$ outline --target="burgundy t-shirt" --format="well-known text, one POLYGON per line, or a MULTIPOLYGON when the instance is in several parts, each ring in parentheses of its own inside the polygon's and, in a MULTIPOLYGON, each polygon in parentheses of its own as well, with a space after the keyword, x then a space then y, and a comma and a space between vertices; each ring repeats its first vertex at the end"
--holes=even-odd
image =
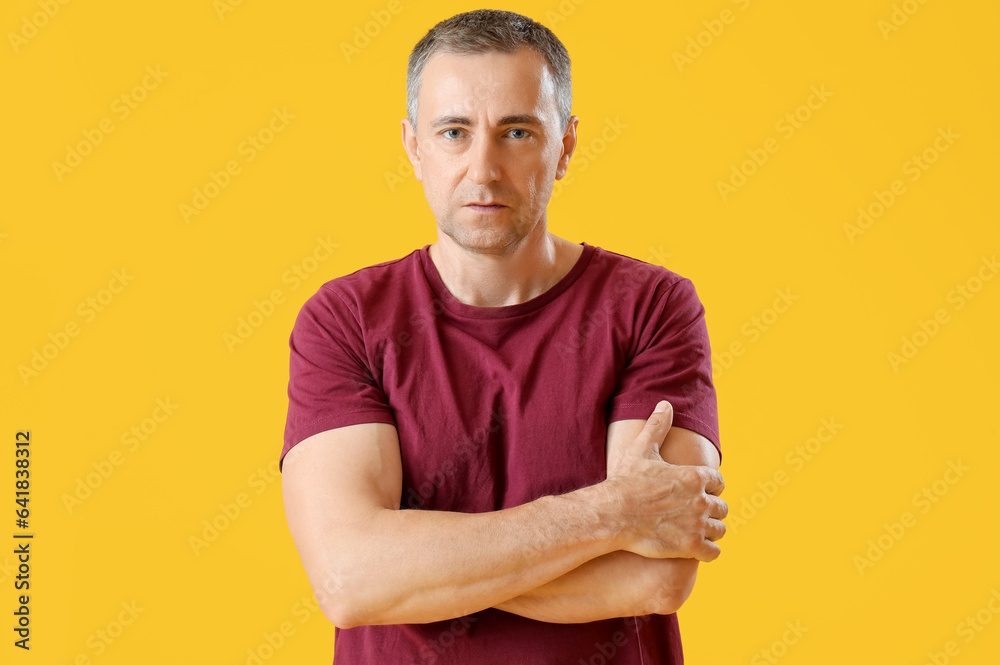
MULTIPOLYGON (((609 421, 648 418, 658 400, 667 399, 674 408, 673 425, 699 432, 719 448, 717 408, 704 310, 691 281, 664 268, 583 243, 583 252, 568 274, 543 294, 517 305, 480 308, 457 301, 447 290, 428 252, 429 244, 405 257, 364 268, 326 283, 302 305, 290 336, 289 405, 280 462, 295 444, 321 431, 361 423, 389 423, 397 428, 403 471, 401 508, 475 513, 499 510, 598 483, 606 478, 605 438, 609 421)), ((551 665, 595 662, 634 665, 682 663, 682 654, 676 614, 618 618, 575 624, 546 623, 489 608, 462 618, 423 624, 361 626, 335 630, 334 664, 378 664, 551 665)))

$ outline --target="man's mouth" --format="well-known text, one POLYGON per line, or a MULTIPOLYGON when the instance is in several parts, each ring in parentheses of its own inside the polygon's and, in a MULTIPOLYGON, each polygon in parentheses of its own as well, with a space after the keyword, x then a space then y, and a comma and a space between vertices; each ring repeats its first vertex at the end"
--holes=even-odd
POLYGON ((496 203, 490 203, 478 202, 468 204, 465 206, 477 211, 488 212, 500 210, 506 207, 504 205, 496 203))

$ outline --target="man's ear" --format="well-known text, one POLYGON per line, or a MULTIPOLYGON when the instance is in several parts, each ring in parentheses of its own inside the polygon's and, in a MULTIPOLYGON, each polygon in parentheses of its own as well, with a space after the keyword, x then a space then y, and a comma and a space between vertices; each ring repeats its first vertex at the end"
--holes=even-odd
POLYGON ((557 167, 555 175, 556 180, 563 178, 568 170, 568 164, 577 144, 577 137, 576 130, 579 119, 577 116, 571 116, 567 126, 566 131, 562 139, 562 153, 557 163, 557 167))
POLYGON ((415 130, 410 123, 408 118, 402 118, 401 136, 404 148, 412 165, 416 180, 422 182, 419 154, 417 139, 415 130))

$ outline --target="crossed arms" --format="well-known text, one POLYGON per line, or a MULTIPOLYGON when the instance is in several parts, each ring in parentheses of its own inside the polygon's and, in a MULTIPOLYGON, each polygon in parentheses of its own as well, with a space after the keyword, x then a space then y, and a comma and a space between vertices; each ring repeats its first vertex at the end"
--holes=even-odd
MULTIPOLYGON (((613 617, 675 612, 688 597, 694 586, 699 558, 647 558, 627 550, 618 550, 592 559, 549 583, 494 606, 500 609, 538 620, 559 623, 578 623, 613 617)), ((669 426, 669 430, 658 452, 664 461, 676 465, 701 466, 718 469, 720 465, 719 452, 709 440, 691 430, 669 426)), ((614 467, 615 456, 628 454, 622 447, 638 438, 646 422, 641 420, 624 420, 611 423, 608 429, 609 477, 619 467, 614 467)), ((711 543, 693 542, 707 562, 718 556, 718 547, 711 543)), ((725 503, 719 506, 725 516, 725 503)))
POLYGON ((396 428, 380 423, 354 425, 321 432, 300 442, 284 457, 282 475, 283 498, 289 528, 320 606, 329 621, 342 628, 364 625, 431 622, 459 617, 492 607, 541 621, 575 623, 614 617, 675 612, 692 590, 699 561, 713 561, 720 552, 715 542, 725 534, 726 503, 717 496, 723 490, 718 454, 711 442, 692 431, 671 426, 672 409, 664 402, 667 410, 653 413, 648 420, 615 421, 608 427, 608 473, 605 481, 558 496, 546 496, 513 508, 483 514, 399 509, 403 478, 396 428))

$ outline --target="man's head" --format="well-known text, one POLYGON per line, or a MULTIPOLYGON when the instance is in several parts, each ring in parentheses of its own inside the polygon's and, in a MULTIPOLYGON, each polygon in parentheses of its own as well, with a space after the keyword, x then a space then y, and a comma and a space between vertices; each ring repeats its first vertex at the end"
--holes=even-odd
POLYGON ((418 126, 418 99, 424 67, 433 53, 446 52, 458 55, 470 55, 491 52, 511 53, 522 48, 531 48, 544 56, 554 82, 559 114, 559 127, 564 130, 570 120, 572 103, 571 62, 564 45, 548 28, 527 17, 512 12, 499 10, 476 10, 459 14, 438 23, 415 45, 409 58, 407 74, 407 116, 414 129, 418 126))
POLYGON ((576 142, 576 118, 571 115, 570 63, 564 47, 546 27, 516 13, 494 10, 480 10, 458 15, 438 24, 418 43, 411 54, 408 75, 407 118, 403 120, 403 141, 441 232, 468 250, 500 254, 513 251, 532 230, 544 229, 545 211, 555 180, 563 177, 576 142), (501 208, 476 208, 473 203, 501 203, 501 208))

